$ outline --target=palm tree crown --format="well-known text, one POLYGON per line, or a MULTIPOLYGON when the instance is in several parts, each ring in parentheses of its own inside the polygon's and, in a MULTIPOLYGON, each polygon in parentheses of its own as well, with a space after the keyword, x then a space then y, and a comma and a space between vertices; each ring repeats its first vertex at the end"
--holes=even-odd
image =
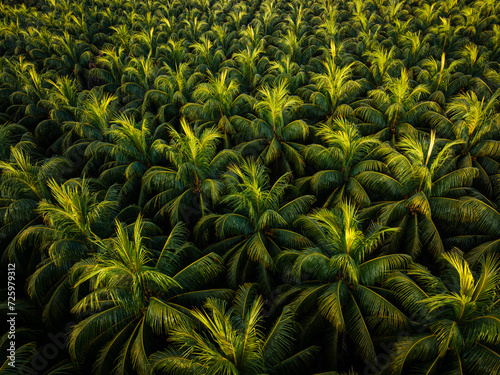
POLYGON ((441 370, 447 373, 478 373, 491 370, 497 372, 500 368, 500 361, 497 355, 499 342, 498 335, 500 328, 498 298, 498 285, 500 281, 500 264, 498 256, 490 256, 483 258, 477 273, 473 273, 460 252, 454 251, 443 255, 442 260, 444 264, 443 276, 447 275, 446 282, 430 274, 424 267, 415 267, 406 274, 399 273, 392 276, 386 281, 387 285, 396 292, 403 306, 418 319, 423 319, 424 333, 416 333, 402 339, 396 344, 391 364, 394 373, 398 374, 418 368, 425 371, 441 370))

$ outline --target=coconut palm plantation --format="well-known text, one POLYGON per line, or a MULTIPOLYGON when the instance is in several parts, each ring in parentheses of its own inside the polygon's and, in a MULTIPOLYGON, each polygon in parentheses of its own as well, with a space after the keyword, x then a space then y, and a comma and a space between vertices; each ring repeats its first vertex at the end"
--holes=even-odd
POLYGON ((500 3, 492 0, 0 0, 0 210, 1 290, 0 374, 81 375, 475 375, 500 374, 500 3), (14 328, 5 325, 15 315, 14 328))

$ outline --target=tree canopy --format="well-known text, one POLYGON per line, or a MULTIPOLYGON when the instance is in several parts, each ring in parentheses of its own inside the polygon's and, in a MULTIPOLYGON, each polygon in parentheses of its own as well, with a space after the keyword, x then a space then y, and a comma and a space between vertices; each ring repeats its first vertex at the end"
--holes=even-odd
MULTIPOLYGON (((500 373, 500 3, 492 0, 0 0, 0 237, 3 316, 16 311, 14 361, 0 360, 1 374, 277 375, 406 374, 480 375, 500 373)), ((0 337, 1 353, 9 353, 12 339, 7 332, 0 337)))

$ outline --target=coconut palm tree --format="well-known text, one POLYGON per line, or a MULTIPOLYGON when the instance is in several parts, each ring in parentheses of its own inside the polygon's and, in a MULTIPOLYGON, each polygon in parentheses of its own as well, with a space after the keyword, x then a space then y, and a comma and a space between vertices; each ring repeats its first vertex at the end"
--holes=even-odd
POLYGON ((300 65, 293 61, 291 55, 285 55, 284 57, 278 60, 271 62, 268 67, 267 74, 263 77, 263 81, 269 84, 279 84, 279 82, 284 81, 289 91, 292 95, 296 95, 301 88, 305 83, 307 79, 304 69, 301 68, 300 65))
POLYGON ((447 111, 448 117, 438 114, 432 114, 431 121, 438 131, 446 136, 452 137, 462 142, 460 146, 459 153, 456 157, 459 166, 477 168, 478 174, 474 186, 486 196, 491 199, 495 199, 495 192, 497 188, 497 176, 500 172, 500 142, 498 138, 500 134, 500 117, 498 110, 500 103, 500 88, 488 101, 480 100, 474 92, 470 91, 453 98, 448 104, 447 111))
POLYGON ((229 163, 238 160, 238 156, 233 150, 224 150, 217 153, 217 145, 222 136, 215 128, 205 130, 198 136, 183 118, 181 122, 183 133, 178 132, 170 125, 168 129, 172 140, 171 145, 163 145, 160 149, 166 156, 172 167, 166 167, 156 166, 149 169, 143 178, 140 201, 148 212, 152 211, 156 213, 157 218, 169 216, 173 225, 183 219, 190 222, 194 226, 193 221, 210 213, 213 206, 217 204, 222 195, 223 187, 220 177, 229 163), (155 193, 151 199, 147 198, 150 193, 155 193))
POLYGON ((205 21, 199 20, 197 16, 190 19, 184 19, 183 22, 187 27, 182 28, 179 34, 184 37, 188 40, 192 42, 197 41, 204 32, 208 25, 205 21))
MULTIPOLYGON (((237 53, 233 54, 234 64, 233 70, 241 87, 241 92, 252 93, 260 85, 262 78, 269 63, 269 59, 262 55, 265 51, 262 39, 257 36, 254 39, 258 41, 257 45, 251 47, 247 45, 246 48, 237 53)), ((252 30, 250 26, 248 26, 247 31, 252 30)), ((229 60, 228 65, 231 60, 229 60)))
POLYGON ((73 74, 82 87, 87 87, 88 72, 88 64, 92 57, 92 53, 89 49, 89 44, 82 41, 75 40, 68 32, 64 32, 62 36, 56 35, 53 38, 53 48, 57 53, 46 59, 44 63, 59 70, 61 74, 73 74))
POLYGON ((212 25, 211 32, 217 44, 221 47, 223 51, 226 56, 234 51, 234 46, 232 42, 231 44, 233 38, 236 37, 237 33, 236 31, 230 31, 227 25, 223 24, 224 25, 212 25))
POLYGON ((90 77, 95 77, 104 82, 104 90, 111 93, 115 92, 120 87, 122 76, 127 66, 127 62, 128 58, 126 54, 126 50, 121 47, 115 48, 103 48, 95 59, 95 67, 92 68, 89 73, 90 77))
POLYGON ((69 121, 65 122, 62 129, 64 134, 51 146, 56 150, 67 155, 74 153, 79 150, 84 149, 94 140, 104 140, 103 135, 109 127, 111 118, 114 114, 116 107, 116 96, 104 93, 95 89, 85 93, 81 99, 82 101, 78 109, 76 121, 69 121))
POLYGON ((197 67, 197 71, 204 73, 212 72, 213 73, 217 72, 226 58, 222 49, 213 48, 217 45, 204 35, 203 35, 194 43, 190 46, 193 51, 193 60, 197 67))
POLYGON ((167 351, 156 353, 151 359, 153 372, 175 374, 226 374, 230 375, 247 374, 299 374, 310 366, 319 347, 311 346, 297 352, 292 352, 295 334, 298 328, 293 319, 293 314, 289 308, 285 308, 281 314, 267 332, 263 328, 262 316, 263 302, 262 298, 256 295, 255 284, 244 284, 239 288, 233 303, 233 307, 228 307, 226 302, 212 298, 206 301, 202 310, 196 309, 192 312, 193 318, 200 327, 195 330, 187 324, 181 324, 172 331, 169 339, 173 347, 167 351))
POLYGON ((366 58, 367 63, 360 62, 355 64, 356 70, 366 79, 371 83, 373 89, 380 88, 388 77, 395 77, 402 67, 402 61, 396 58, 396 49, 392 48, 388 50, 381 46, 375 45, 363 54, 366 58))
POLYGON ((146 30, 143 30, 135 34, 134 34, 132 51, 130 52, 135 56, 141 56, 145 57, 150 56, 156 59, 159 57, 162 45, 166 38, 166 33, 162 31, 156 30, 154 26, 152 26, 146 30))
POLYGON ((375 146, 380 143, 376 137, 362 137, 359 133, 354 124, 342 118, 338 118, 329 125, 319 125, 316 135, 321 137, 326 146, 315 144, 308 145, 304 150, 304 157, 307 162, 315 166, 318 171, 311 176, 296 179, 296 184, 302 188, 312 189, 316 197, 325 202, 321 205, 326 208, 331 208, 343 201, 349 200, 353 203, 362 207, 368 207, 371 203, 369 196, 356 177, 362 172, 368 170, 383 172, 386 168, 383 162, 372 157, 375 146))
MULTIPOLYGON (((295 296, 291 304, 293 311, 301 316, 314 309, 312 320, 324 317, 335 330, 331 333, 328 357, 334 367, 340 366, 342 354, 345 350, 368 362, 377 364, 375 339, 376 335, 384 335, 407 326, 407 317, 389 300, 385 291, 379 287, 389 271, 403 268, 411 262, 409 255, 395 254, 379 256, 376 251, 387 234, 396 232, 397 228, 384 227, 378 223, 372 224, 366 232, 362 232, 355 206, 344 202, 334 210, 321 209, 298 219, 297 223, 313 244, 299 250, 282 252, 278 257, 278 263, 283 267, 290 263, 289 276, 299 285, 290 287, 295 296), (352 346, 345 347, 346 337, 352 346)), ((304 327, 309 330, 314 325, 309 322, 304 327)))
POLYGON ((164 159, 163 149, 165 142, 159 138, 162 133, 168 133, 164 126, 160 126, 153 130, 150 118, 145 116, 138 125, 129 115, 121 114, 111 121, 112 126, 103 134, 110 142, 96 141, 92 142, 85 150, 85 156, 88 160, 82 172, 89 175, 98 170, 102 173, 98 176, 102 181, 111 185, 115 183, 122 183, 120 198, 132 204, 138 201, 131 196, 140 192, 142 177, 151 166, 161 164, 164 159))
MULTIPOLYGON (((58 76, 55 81, 49 79, 49 83, 54 87, 50 94, 50 98, 54 105, 54 109, 51 110, 50 114, 51 120, 60 122, 69 121, 75 121, 78 111, 79 99, 78 86, 75 80, 64 76, 58 76)), ((46 136, 47 131, 42 135, 46 136)), ((35 133, 38 129, 38 126, 35 131, 35 133)), ((37 137, 42 139, 42 136, 37 137)))
POLYGON ((258 280, 264 290, 269 293, 273 287, 272 275, 275 268, 274 258, 286 247, 295 248, 309 244, 307 239, 293 230, 292 224, 299 215, 307 212, 314 200, 314 196, 304 195, 285 203, 284 198, 286 191, 289 186, 290 173, 283 175, 272 185, 264 167, 250 160, 241 162, 239 166, 235 165, 230 166, 224 178, 228 194, 220 201, 230 209, 229 213, 207 215, 198 222, 195 228, 195 234, 200 238, 207 239, 210 228, 214 227, 218 242, 208 248, 214 251, 222 253, 224 261, 228 266, 228 277, 230 285, 234 287, 244 282, 258 280))
POLYGON ((207 290, 199 290, 218 275, 222 269, 222 260, 213 253, 203 256, 186 241, 187 233, 185 226, 180 222, 173 228, 160 252, 149 250, 144 244, 142 220, 139 216, 134 225, 133 231, 130 235, 123 223, 116 222, 116 237, 99 242, 101 248, 93 257, 77 264, 70 273, 77 286, 89 282, 89 293, 75 304, 72 311, 83 318, 74 326, 70 336, 69 351, 73 359, 79 363, 90 357, 96 358, 93 367, 97 374, 127 374, 133 369, 140 374, 150 374, 148 358, 153 337, 164 334, 182 322, 188 325, 191 319, 189 308, 207 296, 232 297, 232 291, 227 289, 207 290), (194 262, 186 264, 186 261, 195 257, 194 262))
POLYGON ((447 18, 443 16, 444 17, 439 17, 439 21, 432 26, 428 30, 429 33, 435 35, 437 47, 443 52, 448 54, 463 46, 468 42, 467 38, 455 32, 451 22, 451 17, 447 18))
POLYGON ((467 89, 475 91, 481 98, 489 99, 494 92, 489 85, 487 74, 489 70, 490 63, 488 61, 489 52, 487 48, 482 46, 478 46, 473 43, 467 43, 459 52, 460 59, 459 62, 460 70, 469 77, 467 89))
POLYGON ((291 56, 291 61, 301 65, 306 65, 315 52, 316 46, 311 41, 312 35, 297 33, 293 28, 287 27, 282 33, 279 39, 276 40, 277 47, 276 58, 282 58, 285 56, 291 56))
POLYGON ((27 226, 18 234, 11 244, 8 250, 11 255, 17 252, 24 253, 28 250, 41 256, 41 260, 27 282, 27 291, 32 300, 43 307, 43 318, 45 323, 53 328, 57 327, 68 318, 68 313, 71 306, 70 301, 71 295, 69 281, 69 269, 77 262, 90 256, 97 248, 96 243, 100 236, 104 237, 112 233, 112 228, 109 224, 119 212, 118 202, 116 198, 118 191, 115 186, 101 193, 95 191, 91 188, 89 180, 69 180, 61 185, 50 179, 47 184, 51 194, 50 200, 42 200, 38 206, 38 211, 43 215, 43 223, 27 226))
POLYGON ((429 111, 439 112, 439 107, 436 102, 426 101, 422 101, 423 96, 429 94, 427 87, 423 85, 413 86, 409 78, 406 70, 402 70, 399 78, 386 77, 385 89, 378 89, 370 91, 368 95, 370 99, 364 99, 358 102, 354 111, 354 115, 358 116, 362 122, 357 126, 363 134, 376 134, 382 141, 391 140, 393 146, 396 141, 396 137, 403 133, 409 133, 421 122, 423 114, 429 111))
POLYGON ((448 374, 480 373, 486 371, 500 372, 500 350, 498 334, 500 330, 498 287, 500 280, 500 258, 491 256, 482 259, 477 273, 472 272, 459 251, 443 254, 442 260, 444 267, 441 279, 433 275, 426 269, 420 266, 415 266, 406 273, 397 273, 387 278, 386 285, 393 290, 406 310, 420 320, 421 329, 401 339, 395 344, 391 360, 392 373, 397 374, 419 371, 427 372, 438 371, 448 374))
POLYGON ((252 21, 257 25, 259 25, 263 32, 266 37, 273 36, 280 32, 280 26, 279 18, 281 11, 277 7, 275 3, 271 1, 264 1, 262 4, 262 10, 264 11, 259 12, 257 17, 252 21))
POLYGON ((413 78, 416 72, 418 72, 418 68, 427 56, 432 53, 431 46, 428 42, 432 37, 429 35, 422 36, 420 32, 409 32, 408 34, 402 36, 403 39, 402 44, 404 47, 402 51, 404 57, 404 61, 406 69, 408 69, 409 76, 413 78))
POLYGON ((386 174, 375 171, 362 172, 358 177, 358 181, 371 191, 375 191, 383 185, 386 190, 380 196, 386 200, 374 204, 365 210, 363 215, 370 216, 378 212, 378 219, 385 225, 391 225, 403 229, 393 236, 390 246, 391 251, 404 252, 417 258, 424 249, 428 255, 438 258, 444 251, 444 247, 438 224, 442 220, 460 222, 460 216, 458 212, 459 200, 463 189, 470 187, 474 178, 477 174, 477 169, 470 167, 459 168, 454 160, 453 148, 461 144, 460 140, 451 142, 436 138, 435 132, 431 132, 429 139, 415 133, 402 135, 397 145, 401 153, 387 146, 386 163, 390 173, 386 174))
POLYGON ((37 161, 29 155, 28 151, 31 147, 26 150, 21 142, 10 149, 10 161, 0 161, 1 178, 0 183, 0 196, 1 200, 0 211, 1 236, 5 249, 3 253, 4 260, 24 265, 24 270, 19 270, 20 274, 25 273, 25 277, 33 272, 40 259, 38 253, 29 248, 22 249, 18 244, 26 231, 32 230, 34 226, 41 223, 41 216, 38 210, 41 201, 51 199, 50 189, 46 182, 52 179, 61 180, 65 171, 69 170, 70 164, 68 160, 62 157, 54 157, 37 161))
POLYGON ((46 28, 42 28, 40 31, 38 28, 31 27, 24 31, 24 37, 26 40, 26 50, 29 54, 32 59, 36 61, 37 60, 43 62, 43 60, 51 56, 54 51, 54 47, 52 42, 53 38, 53 34, 46 28))
POLYGON ((310 96, 309 100, 313 103, 313 107, 320 111, 327 121, 332 121, 337 115, 350 115, 349 106, 361 92, 363 88, 362 82, 352 79, 353 71, 353 63, 343 66, 339 66, 335 63, 337 51, 334 42, 331 42, 330 53, 322 63, 323 73, 318 74, 312 73, 312 80, 314 85, 305 88, 310 92, 310 96))
POLYGON ((206 83, 200 83, 193 92, 192 98, 199 103, 188 103, 182 108, 182 112, 189 120, 197 122, 196 129, 201 132, 207 128, 217 127, 224 136, 223 148, 230 148, 232 135, 235 131, 233 122, 249 111, 250 104, 255 100, 246 94, 239 94, 238 84, 236 80, 230 78, 228 70, 224 70, 216 76, 209 72, 209 81, 206 83))
POLYGON ((2 94, 7 97, 7 100, 11 105, 6 108, 5 113, 9 116, 8 119, 25 126, 32 127, 38 122, 47 118, 50 104, 49 97, 48 73, 38 73, 33 64, 20 57, 15 63, 7 63, 7 73, 2 76, 6 82, 2 94))
POLYGON ((58 140, 64 135, 64 123, 77 121, 77 115, 79 110, 80 100, 84 96, 79 93, 79 87, 76 80, 63 76, 64 77, 57 76, 56 80, 48 79, 47 81, 52 87, 49 93, 50 102, 46 104, 46 108, 49 112, 49 118, 45 120, 38 122, 33 132, 39 146, 46 148, 54 152, 53 148, 59 144, 58 140))
POLYGON ((253 104, 258 116, 252 121, 241 122, 238 130, 243 132, 252 140, 242 143, 238 147, 241 151, 243 156, 255 155, 257 160, 268 166, 271 164, 275 173, 292 171, 299 176, 304 172, 304 162, 300 152, 304 145, 296 141, 305 141, 309 133, 309 126, 302 120, 293 120, 293 111, 304 102, 296 96, 289 96, 286 81, 282 81, 271 87, 267 86, 258 90, 261 100, 253 104))
POLYGON ((142 114, 148 113, 156 114, 155 119, 161 124, 171 121, 175 118, 180 117, 181 108, 190 102, 192 94, 196 85, 203 78, 202 73, 194 72, 188 63, 177 64, 174 70, 167 65, 163 68, 166 74, 158 76, 155 80, 154 87, 146 92, 142 107, 142 114))
POLYGON ((460 89, 466 86, 468 82, 468 78, 458 70, 458 66, 459 62, 456 60, 452 61, 447 64, 446 55, 443 53, 440 60, 437 60, 432 57, 428 59, 423 60, 421 65, 422 67, 416 79, 429 87, 430 94, 429 99, 438 103, 443 109, 446 105, 446 102, 454 95, 458 93, 460 89))
POLYGON ((146 93, 150 90, 154 88, 154 83, 157 78, 162 75, 163 67, 160 67, 156 59, 147 54, 147 57, 133 58, 129 61, 123 73, 120 90, 121 88, 122 96, 122 101, 126 104, 124 109, 133 112, 142 107, 146 93))

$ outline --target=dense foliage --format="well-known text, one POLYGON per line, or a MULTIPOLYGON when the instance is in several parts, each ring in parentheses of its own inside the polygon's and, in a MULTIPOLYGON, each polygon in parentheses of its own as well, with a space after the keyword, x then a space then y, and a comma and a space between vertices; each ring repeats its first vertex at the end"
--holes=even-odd
MULTIPOLYGON (((11 342, 6 333, 1 339, 1 374, 244 374, 500 374, 500 3, 492 0, 53 0, 21 2, 0 1, 0 247, 2 251, 2 280, 7 280, 7 263, 16 263, 16 368, 4 356, 11 342)), ((7 300, 1 304, 2 317, 8 316, 7 300)))

